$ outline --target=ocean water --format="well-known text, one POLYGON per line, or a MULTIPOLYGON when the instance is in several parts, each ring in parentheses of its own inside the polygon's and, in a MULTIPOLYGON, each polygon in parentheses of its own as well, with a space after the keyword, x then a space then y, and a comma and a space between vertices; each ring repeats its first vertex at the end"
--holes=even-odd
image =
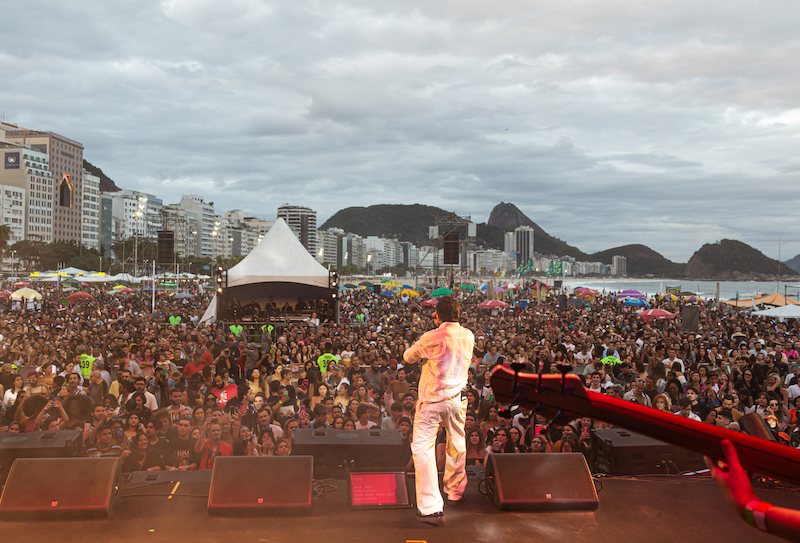
POLYGON ((679 287, 683 291, 691 292, 704 298, 714 298, 719 283, 721 299, 734 299, 738 296, 740 300, 778 292, 791 298, 800 300, 800 283, 744 281, 740 282, 726 281, 699 281, 667 279, 643 280, 635 279, 627 280, 614 278, 606 280, 599 278, 586 278, 584 279, 564 279, 564 285, 569 288, 575 288, 582 286, 592 288, 601 292, 617 292, 628 289, 638 290, 648 295, 665 293, 667 287, 679 287))

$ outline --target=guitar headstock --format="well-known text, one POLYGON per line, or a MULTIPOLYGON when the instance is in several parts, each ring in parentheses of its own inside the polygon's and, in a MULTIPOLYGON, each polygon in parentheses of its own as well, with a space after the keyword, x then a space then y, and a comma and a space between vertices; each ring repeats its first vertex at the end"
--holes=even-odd
POLYGON ((491 386, 497 401, 501 403, 515 404, 525 407, 530 407, 538 405, 553 405, 554 396, 563 396, 569 404, 571 400, 587 399, 585 386, 577 375, 570 375, 566 373, 571 370, 570 366, 559 367, 560 375, 548 374, 538 375, 530 373, 515 372, 505 366, 497 366, 491 372, 491 386))

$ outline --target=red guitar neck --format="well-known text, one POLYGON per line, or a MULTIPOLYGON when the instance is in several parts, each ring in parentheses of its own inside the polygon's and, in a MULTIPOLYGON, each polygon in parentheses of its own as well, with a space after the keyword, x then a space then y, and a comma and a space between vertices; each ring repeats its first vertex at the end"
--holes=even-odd
POLYGON ((800 486, 800 450, 738 432, 722 428, 588 390, 576 375, 569 375, 564 378, 554 375, 543 375, 540 383, 537 375, 521 373, 517 376, 516 390, 514 390, 514 373, 505 367, 497 367, 492 371, 491 384, 497 400, 502 403, 514 402, 520 405, 530 407, 541 405, 602 420, 650 437, 664 441, 718 460, 725 460, 720 443, 724 439, 730 440, 736 449, 741 463, 746 469, 800 486))

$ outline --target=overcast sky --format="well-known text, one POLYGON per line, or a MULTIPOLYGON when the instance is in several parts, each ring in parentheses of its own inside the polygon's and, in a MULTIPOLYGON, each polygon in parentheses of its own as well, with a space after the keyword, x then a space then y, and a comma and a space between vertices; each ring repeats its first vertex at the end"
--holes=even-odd
POLYGON ((440 206, 483 222, 499 201, 512 202, 547 231, 589 253, 629 243, 644 243, 672 260, 684 262, 704 243, 726 238, 742 239, 775 259, 781 234, 783 260, 800 253, 798 193, 800 170, 800 3, 796 0, 608 0, 516 1, 335 1, 183 0, 110 2, 106 0, 4 2, 0 62, 0 108, 6 120, 29 128, 55 131, 85 144, 85 156, 124 188, 151 192, 171 204, 190 191, 214 202, 218 214, 236 208, 271 219, 283 202, 312 206, 320 224, 340 208, 385 203, 420 203, 440 206))

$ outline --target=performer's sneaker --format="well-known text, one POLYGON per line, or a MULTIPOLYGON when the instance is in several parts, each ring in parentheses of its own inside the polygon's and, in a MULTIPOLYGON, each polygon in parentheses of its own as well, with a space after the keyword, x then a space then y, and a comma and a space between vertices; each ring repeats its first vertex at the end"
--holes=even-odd
POLYGON ((438 512, 427 515, 421 515, 419 510, 415 510, 415 517, 417 521, 424 523, 430 524, 434 526, 439 526, 445 524, 445 520, 443 512, 438 512))
POLYGON ((448 496, 446 498, 446 504, 451 506, 455 506, 463 504, 465 500, 464 499, 464 495, 461 496, 461 497, 457 499, 453 499, 448 496))

